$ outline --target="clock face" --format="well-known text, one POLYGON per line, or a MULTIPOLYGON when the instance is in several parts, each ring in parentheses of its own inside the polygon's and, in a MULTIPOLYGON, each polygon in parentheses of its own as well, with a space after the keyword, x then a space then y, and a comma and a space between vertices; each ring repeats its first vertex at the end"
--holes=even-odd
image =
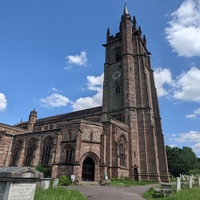
POLYGON ((112 74, 113 79, 117 79, 121 76, 121 72, 119 71, 115 71, 117 72, 114 72, 113 76, 112 74))

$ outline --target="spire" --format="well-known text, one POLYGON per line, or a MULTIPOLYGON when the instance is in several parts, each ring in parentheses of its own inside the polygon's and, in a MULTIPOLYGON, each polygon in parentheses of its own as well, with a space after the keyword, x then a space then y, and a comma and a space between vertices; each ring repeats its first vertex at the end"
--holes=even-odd
POLYGON ((122 14, 126 15, 124 14, 128 15, 129 14, 128 11, 126 4, 126 0, 125 0, 124 9, 124 13, 122 14))
POLYGON ((137 17, 133 16, 133 26, 135 30, 137 27, 137 23, 136 18, 137 17))

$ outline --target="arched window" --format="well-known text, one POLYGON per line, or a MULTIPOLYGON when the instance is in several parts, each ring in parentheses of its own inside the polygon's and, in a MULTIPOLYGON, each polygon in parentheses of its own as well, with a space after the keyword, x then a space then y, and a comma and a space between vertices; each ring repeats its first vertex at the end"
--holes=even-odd
POLYGON ((124 145, 120 144, 119 147, 119 151, 120 155, 119 153, 120 159, 120 165, 125 166, 125 149, 124 145))
POLYGON ((26 150, 25 162, 25 166, 30 166, 34 163, 32 163, 34 158, 35 151, 37 147, 37 142, 36 138, 31 138, 30 140, 29 138, 28 144, 26 150))
POLYGON ((52 156, 53 142, 53 137, 49 136, 47 138, 46 137, 42 143, 42 158, 41 162, 43 165, 47 165, 51 164, 50 161, 52 156))
POLYGON ((115 94, 119 94, 121 91, 121 84, 119 83, 115 83, 113 86, 114 92, 115 94))
POLYGON ((13 166, 17 166, 18 161, 20 157, 20 155, 22 148, 22 141, 23 140, 19 139, 15 141, 13 145, 12 153, 12 157, 10 165, 13 166))
POLYGON ((119 149, 119 153, 120 165, 122 166, 126 166, 126 149, 127 141, 124 135, 121 135, 118 140, 119 149))
POLYGON ((72 146, 71 145, 67 145, 66 148, 66 161, 67 163, 71 163, 73 160, 74 154, 74 150, 72 146))

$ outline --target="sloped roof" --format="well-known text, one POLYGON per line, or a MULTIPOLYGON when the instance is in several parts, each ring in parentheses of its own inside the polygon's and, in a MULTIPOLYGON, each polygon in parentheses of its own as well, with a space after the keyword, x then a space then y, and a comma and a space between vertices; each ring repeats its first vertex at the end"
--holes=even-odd
MULTIPOLYGON (((44 118, 37 119, 36 124, 50 123, 55 122, 62 121, 66 121, 74 119, 78 119, 83 117, 87 117, 95 115, 100 115, 102 112, 102 106, 98 107, 96 107, 79 111, 72 112, 58 115, 48 117, 44 118)), ((28 123, 29 122, 23 122, 19 124, 16 126, 22 127, 28 123)))

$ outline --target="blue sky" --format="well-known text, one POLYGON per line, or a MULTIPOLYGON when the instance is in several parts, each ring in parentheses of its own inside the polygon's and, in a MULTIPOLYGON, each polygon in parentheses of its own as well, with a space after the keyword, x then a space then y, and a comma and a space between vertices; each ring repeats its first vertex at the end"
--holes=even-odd
MULTIPOLYGON (((124 0, 89 0, 85 1, 79 0, 68 1, 64 0, 18 0, 1 0, 0 6, 0 122, 11 125, 17 124, 20 120, 27 121, 30 111, 35 108, 38 113, 38 118, 50 116, 101 105, 102 93, 103 70, 105 55, 103 44, 106 40, 106 31, 109 26, 112 35, 119 31, 119 23, 123 12, 124 0)), ((148 50, 152 53, 151 60, 158 92, 161 115, 166 144, 179 147, 186 146, 192 147, 198 156, 200 152, 200 62, 200 0, 178 0, 174 1, 152 0, 126 0, 129 13, 136 16, 138 26, 142 27, 142 33, 146 35, 148 50)))

